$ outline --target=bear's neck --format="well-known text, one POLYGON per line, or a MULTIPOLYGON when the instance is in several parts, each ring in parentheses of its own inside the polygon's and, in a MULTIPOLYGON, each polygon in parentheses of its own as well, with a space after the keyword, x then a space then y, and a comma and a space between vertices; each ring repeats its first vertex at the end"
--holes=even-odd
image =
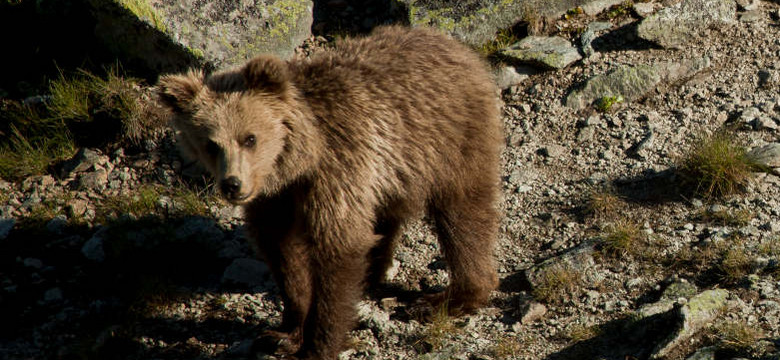
POLYGON ((287 132, 284 149, 276 159, 274 179, 267 179, 266 188, 268 193, 275 193, 293 183, 299 182, 303 178, 309 176, 318 164, 321 156, 324 142, 321 134, 316 125, 317 120, 304 101, 292 100, 296 103, 287 108, 292 109, 283 122, 287 132))

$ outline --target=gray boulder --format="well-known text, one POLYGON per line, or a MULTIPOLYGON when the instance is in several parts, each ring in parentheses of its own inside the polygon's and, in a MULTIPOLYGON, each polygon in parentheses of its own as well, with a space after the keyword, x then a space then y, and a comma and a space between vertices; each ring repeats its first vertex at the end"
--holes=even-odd
POLYGON ((581 59, 579 52, 569 41, 561 37, 551 37, 529 36, 501 51, 502 55, 520 62, 527 62, 539 65, 551 69, 561 69, 576 61, 581 59))
POLYGON ((626 101, 634 101, 640 99, 663 83, 674 83, 691 77, 710 66, 710 58, 705 57, 679 62, 664 62, 653 65, 621 66, 606 74, 596 76, 588 80, 582 88, 572 91, 565 100, 566 106, 575 110, 584 109, 600 99, 606 97, 620 96, 626 101))
POLYGON ((712 26, 735 23, 736 17, 736 3, 732 0, 684 0, 679 3, 659 11, 653 15, 646 18, 640 23, 637 30, 640 38, 650 41, 667 48, 680 48, 689 42, 691 37, 712 26))
POLYGON ((125 58, 139 62, 148 68, 160 72, 178 71, 189 66, 203 64, 213 68, 234 67, 260 53, 269 53, 288 59, 300 43, 309 36, 313 17, 313 2, 309 0, 284 0, 228 1, 213 2, 196 0, 177 0, 173 1, 153 0, 127 1, 115 0, 88 0, 97 21, 95 33, 111 50, 125 58))
POLYGON ((675 316, 678 320, 678 327, 672 332, 668 338, 656 347, 650 359, 666 359, 675 350, 684 345, 695 335, 701 331, 709 323, 713 321, 727 305, 728 291, 724 289, 715 289, 705 291, 689 299, 684 305, 674 308, 675 316))
POLYGON ((462 1, 442 0, 397 0, 406 7, 408 22, 413 26, 431 26, 451 34, 460 40, 472 46, 480 46, 493 39, 498 30, 508 28, 522 21, 535 22, 551 18, 557 18, 570 9, 578 7, 587 8, 591 11, 597 11, 615 2, 610 0, 466 0, 462 1))

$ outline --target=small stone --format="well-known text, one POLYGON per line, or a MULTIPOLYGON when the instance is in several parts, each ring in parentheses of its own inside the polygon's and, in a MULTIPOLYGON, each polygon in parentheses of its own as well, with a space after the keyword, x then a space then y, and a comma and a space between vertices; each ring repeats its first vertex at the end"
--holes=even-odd
POLYGON ((633 9, 636 14, 641 18, 645 18, 653 14, 656 10, 655 3, 649 2, 637 2, 633 4, 633 9))
POLYGON ((265 279, 270 275, 270 271, 266 263, 250 258, 241 258, 239 259, 235 259, 225 270, 222 277, 222 282, 252 287, 263 285, 265 283, 265 279))
POLYGON ((16 222, 17 221, 13 218, 0 218, 0 240, 4 240, 7 237, 11 230, 14 226, 16 222))
POLYGON ((108 161, 107 157, 103 156, 99 151, 86 148, 82 148, 69 160, 64 164, 60 175, 64 178, 68 178, 75 175, 76 173, 80 173, 88 170, 92 168, 96 165, 101 165, 107 163, 108 161))
POLYGON ((66 208, 67 213, 71 217, 78 217, 84 215, 88 207, 88 201, 81 199, 74 199, 69 202, 66 208))
POLYGON ((715 360, 715 355, 718 347, 713 346, 710 346, 699 349, 685 360, 715 360))
POLYGON ((68 221, 67 217, 64 215, 57 215, 46 223, 46 229, 51 233, 59 235, 63 234, 67 225, 68 221))
POLYGON ((560 145, 554 144, 544 147, 539 150, 539 154, 543 156, 555 159, 559 159, 566 153, 566 148, 560 145))
POLYGON ((609 22, 591 22, 586 28, 580 37, 580 45, 582 50, 586 57, 590 57, 594 54, 594 50, 592 47, 592 43, 595 39, 597 34, 602 31, 610 29, 613 25, 609 22))
POLYGON ((739 19, 741 22, 748 23, 761 21, 763 18, 763 14, 761 11, 757 10, 751 10, 743 13, 739 15, 739 19))
POLYGON ((62 291, 59 287, 55 287, 46 291, 43 298, 44 302, 48 303, 52 303, 62 301, 64 297, 62 291))
POLYGON ((30 268, 39 269, 43 268, 43 263, 40 259, 34 258, 25 258, 23 261, 23 265, 30 268))
POLYGON ((758 0, 737 0, 735 1, 739 9, 743 11, 750 11, 755 10, 759 8, 760 1, 758 0))
POLYGON ((531 302, 522 310, 523 314, 520 319, 520 323, 525 324, 529 324, 537 321, 542 319, 547 312, 547 308, 543 304, 536 302, 531 302))
POLYGON ((676 326, 668 338, 655 348, 650 358, 653 359, 660 359, 667 358, 670 354, 681 346, 684 346, 694 335, 698 333, 719 314, 727 303, 728 291, 724 289, 715 289, 705 291, 689 299, 686 303, 681 306, 675 307, 675 311, 679 313, 674 317, 681 320, 680 326, 676 326))
POLYGON ((753 129, 757 131, 766 130, 774 130, 778 128, 777 124, 771 119, 765 116, 759 116, 752 120, 749 124, 753 129))
POLYGON ((496 71, 496 82, 499 88, 503 90, 507 89, 513 86, 517 86, 527 79, 528 79, 530 75, 536 72, 536 71, 529 67, 525 67, 503 66, 496 71))
POLYGON ((81 247, 81 252, 86 258, 97 262, 101 262, 105 261, 105 254, 103 246, 104 241, 104 237, 107 231, 107 228, 101 228, 81 247))
POLYGON ((684 0, 676 4, 665 8, 646 18, 638 25, 637 32, 640 38, 654 42, 666 48, 682 48, 690 41, 692 37, 709 27, 724 24, 730 24, 734 22, 736 15, 736 4, 730 0, 684 0))
POLYGON ((95 171, 81 174, 78 181, 78 188, 81 190, 88 190, 101 191, 105 190, 108 183, 108 173, 104 168, 100 168, 95 171))

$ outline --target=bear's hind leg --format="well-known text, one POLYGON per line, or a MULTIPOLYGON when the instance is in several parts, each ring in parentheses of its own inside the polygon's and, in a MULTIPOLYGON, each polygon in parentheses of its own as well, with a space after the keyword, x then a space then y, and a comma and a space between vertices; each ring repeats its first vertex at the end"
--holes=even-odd
POLYGON ((435 197, 431 211, 440 243, 449 269, 450 283, 446 291, 427 298, 433 306, 447 306, 448 313, 455 315, 472 312, 488 303, 490 292, 495 289, 498 283, 494 256, 494 245, 497 235, 498 213, 495 207, 497 192, 496 185, 486 182, 480 185, 474 186, 463 192, 451 192, 435 197))

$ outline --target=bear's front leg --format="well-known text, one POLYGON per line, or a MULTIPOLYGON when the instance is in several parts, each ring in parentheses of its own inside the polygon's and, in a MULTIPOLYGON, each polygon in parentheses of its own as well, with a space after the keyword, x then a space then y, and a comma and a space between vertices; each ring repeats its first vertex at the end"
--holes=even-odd
POLYGON ((310 256, 311 243, 300 222, 301 216, 296 216, 295 203, 292 196, 282 192, 281 195, 255 202, 246 208, 252 242, 263 255, 272 272, 276 283, 280 290, 284 307, 282 323, 279 328, 263 332, 256 340, 251 348, 253 353, 288 355, 298 352, 303 342, 303 325, 312 302, 312 272, 310 256))
POLYGON ((303 359, 336 359, 338 355, 344 348, 347 333, 354 328, 357 316, 356 305, 364 291, 364 283, 368 268, 368 252, 376 237, 370 232, 366 232, 358 242, 351 242, 356 246, 346 249, 338 249, 319 246, 312 253, 312 260, 314 264, 313 283, 313 295, 312 304, 305 322, 303 347, 297 355, 303 359))

